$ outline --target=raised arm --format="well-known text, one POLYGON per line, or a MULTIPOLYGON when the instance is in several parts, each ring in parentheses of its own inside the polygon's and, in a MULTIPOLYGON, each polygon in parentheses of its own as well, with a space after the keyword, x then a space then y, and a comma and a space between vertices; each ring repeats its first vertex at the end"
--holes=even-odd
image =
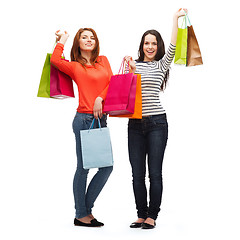
POLYGON ((74 73, 73 64, 62 59, 63 49, 64 51, 64 46, 69 36, 66 30, 64 34, 59 34, 59 30, 55 33, 57 37, 56 41, 58 42, 58 43, 55 48, 51 57, 51 63, 61 71, 65 73, 71 77, 73 80, 74 78, 74 73))
POLYGON ((188 13, 188 10, 187 9, 183 9, 181 8, 174 14, 173 19, 172 35, 171 38, 171 44, 176 45, 177 36, 178 30, 178 18, 185 15, 185 13, 188 13))

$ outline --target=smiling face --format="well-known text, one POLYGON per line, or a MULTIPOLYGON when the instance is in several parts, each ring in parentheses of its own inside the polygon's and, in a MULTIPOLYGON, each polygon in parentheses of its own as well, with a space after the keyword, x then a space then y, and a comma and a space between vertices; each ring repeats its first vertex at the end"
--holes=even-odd
POLYGON ((155 57, 157 53, 157 40, 155 36, 151 34, 149 34, 145 36, 143 47, 144 57, 144 61, 151 61, 155 60, 155 57))
POLYGON ((79 43, 80 49, 81 51, 85 51, 89 52, 93 51, 94 48, 96 43, 95 38, 92 32, 85 30, 87 31, 83 31, 80 36, 79 43))

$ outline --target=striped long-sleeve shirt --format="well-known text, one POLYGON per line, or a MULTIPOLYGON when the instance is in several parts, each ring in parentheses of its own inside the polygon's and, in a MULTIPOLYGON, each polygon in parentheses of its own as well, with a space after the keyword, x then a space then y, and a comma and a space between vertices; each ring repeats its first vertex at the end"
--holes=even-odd
POLYGON ((175 46, 170 43, 170 45, 167 51, 161 60, 157 61, 145 62, 136 62, 136 69, 135 74, 141 74, 142 99, 142 116, 162 114, 166 112, 165 111, 161 104, 159 96, 160 92, 160 88, 164 80, 165 75, 174 57, 175 53, 176 46, 175 46))

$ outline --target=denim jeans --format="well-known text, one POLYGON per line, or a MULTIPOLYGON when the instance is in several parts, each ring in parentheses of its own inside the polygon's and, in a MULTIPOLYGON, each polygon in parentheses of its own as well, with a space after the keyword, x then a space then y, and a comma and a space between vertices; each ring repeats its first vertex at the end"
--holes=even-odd
POLYGON ((128 125, 128 141, 129 157, 132 168, 133 184, 133 188, 138 217, 146 219, 148 217, 156 220, 159 212, 161 203, 163 186, 162 181, 162 166, 165 149, 168 137, 168 125, 166 117, 166 114, 147 116, 140 119, 130 119, 128 125), (147 200, 147 190, 145 182, 146 168, 146 156, 148 161, 148 170, 150 183, 149 198, 149 206, 147 200))
MULTIPOLYGON (((73 185, 73 189, 75 204, 76 213, 75 218, 82 218, 92 213, 92 209, 95 201, 103 188, 109 177, 112 171, 113 167, 109 167, 99 168, 97 172, 92 179, 87 188, 87 177, 89 170, 83 169, 82 157, 80 135, 80 130, 84 130, 89 128, 91 124, 94 117, 92 114, 80 113, 77 112, 73 121, 73 130, 75 134, 76 142, 77 163, 77 167, 74 178, 73 185)), ((100 119, 101 127, 106 127, 107 123, 106 122, 107 117, 104 114, 103 117, 100 119)), ((94 128, 98 127, 98 121, 94 121, 94 128)))

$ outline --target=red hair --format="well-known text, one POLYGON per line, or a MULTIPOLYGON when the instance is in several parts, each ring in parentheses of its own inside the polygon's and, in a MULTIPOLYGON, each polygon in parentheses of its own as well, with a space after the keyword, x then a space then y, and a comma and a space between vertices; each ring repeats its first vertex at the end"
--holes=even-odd
POLYGON ((76 34, 74 39, 70 55, 71 57, 71 61, 75 61, 79 62, 84 68, 87 61, 84 57, 82 57, 80 48, 79 44, 79 40, 82 32, 87 31, 93 32, 92 33, 95 39, 95 46, 93 50, 92 51, 91 60, 90 58, 90 63, 94 66, 97 61, 97 59, 99 55, 100 49, 99 45, 99 41, 96 32, 91 28, 80 28, 76 34))

